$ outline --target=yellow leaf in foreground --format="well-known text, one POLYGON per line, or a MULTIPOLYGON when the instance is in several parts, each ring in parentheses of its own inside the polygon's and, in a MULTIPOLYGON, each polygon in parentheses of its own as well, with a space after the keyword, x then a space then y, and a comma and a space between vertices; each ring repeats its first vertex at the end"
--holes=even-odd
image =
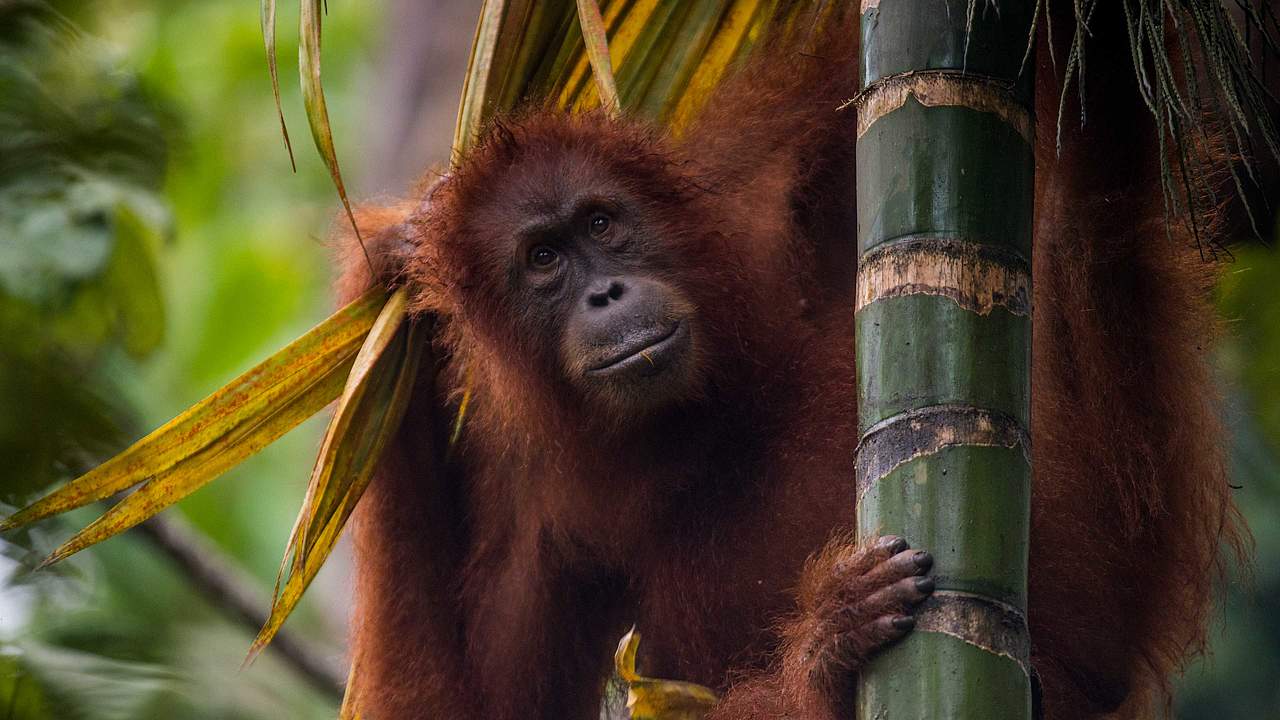
POLYGON ((408 321, 405 312, 409 291, 400 287, 387 301, 356 357, 334 415, 328 426, 303 504, 290 536, 282 564, 276 593, 269 618, 252 645, 247 661, 251 661, 273 638, 331 552, 342 529, 370 480, 383 449, 399 427, 417 376, 417 365, 426 342, 421 325, 408 321))
POLYGON ((359 672, 357 659, 352 658, 343 699, 339 712, 339 720, 360 720, 360 715, 357 708, 357 696, 356 683, 359 672))
POLYGON ((90 526, 93 532, 54 553, 58 559, 121 530, 114 524, 154 509, 167 506, 258 450, 335 399, 341 391, 343 376, 387 297, 381 289, 371 291, 345 307, 289 345, 106 462, 0 522, 0 533, 113 496, 145 481, 144 486, 124 501, 130 504, 108 520, 107 516, 90 526), (228 459, 216 457, 226 452, 228 459))
POLYGON ((339 391, 350 368, 350 362, 344 362, 312 381, 298 396, 282 405, 268 405, 274 412, 247 420, 211 444, 148 481, 54 551, 41 565, 49 565, 137 525, 185 497, 268 445, 290 430, 328 405, 339 391))
POLYGON ((627 707, 633 720, 701 720, 719 699, 713 691, 698 684, 680 681, 646 678, 639 675, 636 669, 636 658, 641 637, 633 627, 620 641, 615 657, 615 670, 628 687, 627 707))

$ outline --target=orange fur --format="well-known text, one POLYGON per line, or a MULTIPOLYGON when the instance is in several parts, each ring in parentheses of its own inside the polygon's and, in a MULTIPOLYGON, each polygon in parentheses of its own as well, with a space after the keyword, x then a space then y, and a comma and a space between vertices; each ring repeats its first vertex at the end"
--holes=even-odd
MULTIPOLYGON (((408 419, 359 509, 355 528, 358 584, 354 642, 362 715, 373 720, 416 718, 595 718, 613 644, 632 622, 646 634, 639 665, 646 674, 699 681, 726 693, 712 718, 831 718, 834 706, 791 660, 835 594, 867 591, 825 582, 846 543, 806 565, 806 559, 852 524, 856 401, 852 332, 852 114, 832 110, 855 91, 856 48, 836 47, 823 59, 783 49, 720 92, 684 139, 672 139, 640 124, 536 112, 504 121, 420 204, 363 212, 378 282, 410 284, 421 321, 437 322, 436 361, 424 367, 408 419), (706 390, 673 412, 644 422, 618 414, 593 414, 548 378, 548 338, 521 336, 483 239, 500 236, 538 189, 559 182, 589 184, 603 179, 627 184, 644 197, 669 246, 663 274, 690 293, 705 326, 706 390), (466 382, 476 393, 460 445, 446 458, 448 424, 466 382)), ((1131 88, 1126 41, 1109 8, 1094 21, 1089 81, 1090 125, 1066 128, 1064 159, 1055 157, 1053 128, 1038 128, 1032 426, 1035 450, 1029 622, 1047 718, 1063 720, 1107 713, 1139 718, 1168 695, 1169 680, 1203 644, 1211 581, 1221 566, 1220 546, 1239 545, 1242 532, 1229 494, 1207 352, 1215 330, 1207 294, 1214 275, 1184 231, 1164 229, 1154 136, 1131 88)), ((1037 117, 1054 118, 1060 88, 1041 42, 1037 117)), ((350 298, 372 282, 361 253, 347 242, 340 295, 350 298)))

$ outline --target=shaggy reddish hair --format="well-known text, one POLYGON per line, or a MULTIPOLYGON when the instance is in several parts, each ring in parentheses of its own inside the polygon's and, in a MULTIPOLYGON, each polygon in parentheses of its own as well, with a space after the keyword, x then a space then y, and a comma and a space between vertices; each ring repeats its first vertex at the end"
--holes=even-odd
MULTIPOLYGON (((639 664, 646 674, 695 680, 725 693, 712 718, 830 717, 835 705, 813 686, 834 686, 791 662, 834 600, 865 597, 864 577, 834 590, 829 580, 851 550, 839 539, 851 525, 857 412, 853 350, 853 113, 832 110, 856 92, 858 49, 831 43, 821 58, 784 42, 720 90, 685 136, 674 139, 640 123, 535 111, 498 121, 445 179, 402 206, 361 210, 374 271, 351 241, 344 244, 340 297, 350 298, 373 282, 409 284, 421 322, 435 322, 434 362, 424 364, 405 425, 360 505, 355 525, 357 604, 353 644, 359 707, 370 720, 414 718, 595 717, 614 642, 632 622, 646 635, 639 664), (595 413, 556 384, 547 338, 522 332, 529 319, 504 290, 497 239, 550 188, 602 182, 624 188, 661 229, 662 276, 689 293, 701 323, 706 388, 675 411, 645 420, 595 413), (458 446, 446 447, 464 387, 474 390, 458 446)), ((1222 569, 1221 547, 1241 547, 1243 534, 1226 479, 1223 439, 1206 355, 1216 330, 1208 294, 1215 274, 1183 227, 1165 228, 1157 146, 1131 77, 1120 7, 1100 7, 1091 24, 1087 127, 1065 126, 1063 158, 1055 153, 1056 128, 1040 123, 1036 148, 1032 432, 1035 439, 1029 625, 1046 718, 1144 717, 1169 695, 1169 679, 1203 646, 1212 581, 1222 569)), ((1062 87, 1040 38, 1036 118, 1055 119, 1062 87)), ((1058 3, 1056 22, 1073 23, 1068 4, 1058 3)))

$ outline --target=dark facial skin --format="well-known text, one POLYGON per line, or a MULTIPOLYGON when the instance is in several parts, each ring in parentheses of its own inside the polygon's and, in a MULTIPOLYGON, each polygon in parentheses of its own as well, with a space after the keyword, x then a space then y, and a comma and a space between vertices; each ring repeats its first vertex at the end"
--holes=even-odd
POLYGON ((650 225, 642 221, 627 201, 580 194, 552 204, 517 230, 512 275, 525 314, 542 317, 544 332, 558 341, 559 368, 567 382, 593 401, 615 411, 640 412, 667 404, 688 393, 696 377, 694 309, 675 286, 661 278, 645 256, 656 244, 650 225))

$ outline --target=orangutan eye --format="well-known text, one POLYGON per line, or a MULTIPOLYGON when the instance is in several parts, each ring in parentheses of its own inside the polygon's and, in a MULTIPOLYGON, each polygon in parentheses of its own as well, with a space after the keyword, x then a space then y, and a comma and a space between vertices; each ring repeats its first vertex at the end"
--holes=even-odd
POLYGON ((538 245, 531 249, 529 256, 529 262, 531 266, 540 269, 549 269, 558 262, 559 256, 555 250, 545 245, 538 245))
POLYGON ((590 233, 594 236, 599 236, 608 230, 611 224, 610 218, 606 215, 602 213, 596 213, 590 218, 589 225, 590 233))

